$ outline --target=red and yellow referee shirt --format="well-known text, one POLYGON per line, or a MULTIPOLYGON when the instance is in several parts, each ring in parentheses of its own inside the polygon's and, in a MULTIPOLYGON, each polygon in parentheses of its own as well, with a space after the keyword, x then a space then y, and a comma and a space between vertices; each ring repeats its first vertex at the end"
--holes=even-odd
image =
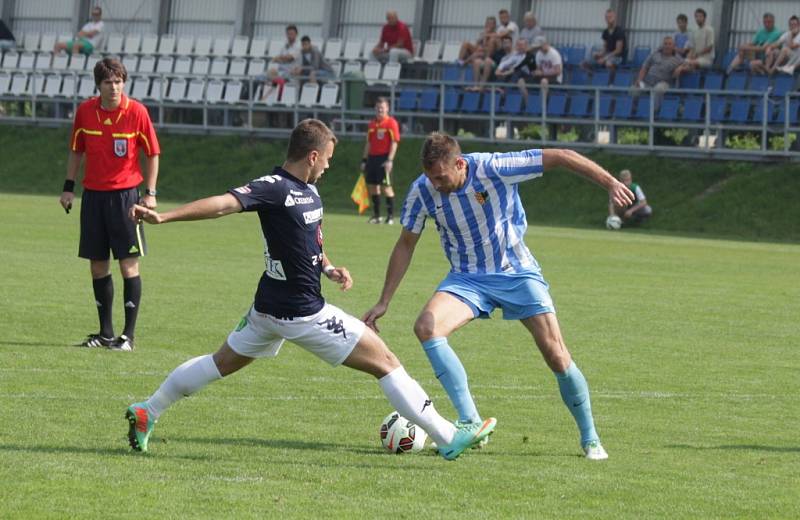
POLYGON ((368 129, 368 140, 369 144, 368 155, 375 156, 388 155, 391 147, 391 142, 400 142, 400 134, 398 122, 392 116, 388 116, 381 120, 374 119, 369 122, 368 129))
POLYGON ((72 152, 85 153, 85 172, 82 184, 87 190, 106 191, 125 189, 137 186, 143 181, 137 152, 141 148, 147 156, 160 155, 160 150, 155 131, 146 108, 138 102, 129 98, 123 94, 119 107, 111 112, 102 108, 99 95, 80 104, 75 116, 70 146, 72 152))

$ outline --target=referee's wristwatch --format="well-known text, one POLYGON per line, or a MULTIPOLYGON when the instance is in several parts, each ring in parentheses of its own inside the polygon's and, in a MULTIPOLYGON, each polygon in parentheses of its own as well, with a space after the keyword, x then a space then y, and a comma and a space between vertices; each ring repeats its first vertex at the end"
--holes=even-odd
POLYGON ((157 191, 153 189, 154 190, 149 189, 145 189, 145 191, 144 192, 146 196, 155 196, 157 195, 157 191))

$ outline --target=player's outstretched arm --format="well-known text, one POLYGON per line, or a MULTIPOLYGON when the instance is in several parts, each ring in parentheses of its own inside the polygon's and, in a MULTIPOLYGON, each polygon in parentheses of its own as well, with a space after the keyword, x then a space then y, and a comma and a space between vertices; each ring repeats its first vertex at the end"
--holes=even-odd
POLYGON ((159 224, 174 221, 185 221, 209 219, 216 218, 241 211, 242 207, 239 201, 232 195, 227 193, 222 195, 205 198, 181 206, 173 210, 162 213, 140 205, 134 205, 129 212, 130 218, 135 221, 143 220, 151 224, 159 224))
POLYGON ((543 149, 542 154, 542 163, 545 170, 555 167, 564 167, 590 180, 603 187, 608 191, 610 200, 619 207, 625 207, 631 204, 634 200, 633 194, 627 187, 594 161, 572 150, 566 149, 543 149))
POLYGON ((409 266, 417 243, 419 239, 420 235, 411 232, 404 228, 392 252, 387 269, 384 285, 379 301, 369 310, 365 313, 362 319, 369 327, 379 333, 376 321, 384 315, 388 308, 390 302, 409 266))

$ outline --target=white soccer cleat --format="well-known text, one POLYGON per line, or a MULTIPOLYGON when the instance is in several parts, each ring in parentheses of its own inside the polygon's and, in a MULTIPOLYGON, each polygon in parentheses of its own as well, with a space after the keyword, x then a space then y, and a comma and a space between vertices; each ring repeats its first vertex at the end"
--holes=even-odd
POLYGON ((598 440, 591 441, 583 446, 584 453, 587 460, 604 460, 608 459, 608 455, 598 440))

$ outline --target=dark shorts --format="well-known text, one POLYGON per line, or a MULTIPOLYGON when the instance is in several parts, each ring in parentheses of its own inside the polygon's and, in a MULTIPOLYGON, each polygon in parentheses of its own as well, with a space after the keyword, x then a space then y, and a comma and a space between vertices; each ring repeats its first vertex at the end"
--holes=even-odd
POLYGON ((365 171, 365 180, 367 184, 374 185, 382 184, 385 186, 391 186, 391 175, 387 175, 384 168, 383 163, 388 160, 388 154, 384 155, 369 155, 367 159, 365 171))
POLYGON ((128 216, 128 209, 140 200, 137 187, 123 190, 105 191, 84 190, 81 203, 81 226, 79 250, 79 257, 94 260, 109 260, 109 249, 115 259, 121 259, 146 255, 146 245, 142 223, 134 224, 128 216))

